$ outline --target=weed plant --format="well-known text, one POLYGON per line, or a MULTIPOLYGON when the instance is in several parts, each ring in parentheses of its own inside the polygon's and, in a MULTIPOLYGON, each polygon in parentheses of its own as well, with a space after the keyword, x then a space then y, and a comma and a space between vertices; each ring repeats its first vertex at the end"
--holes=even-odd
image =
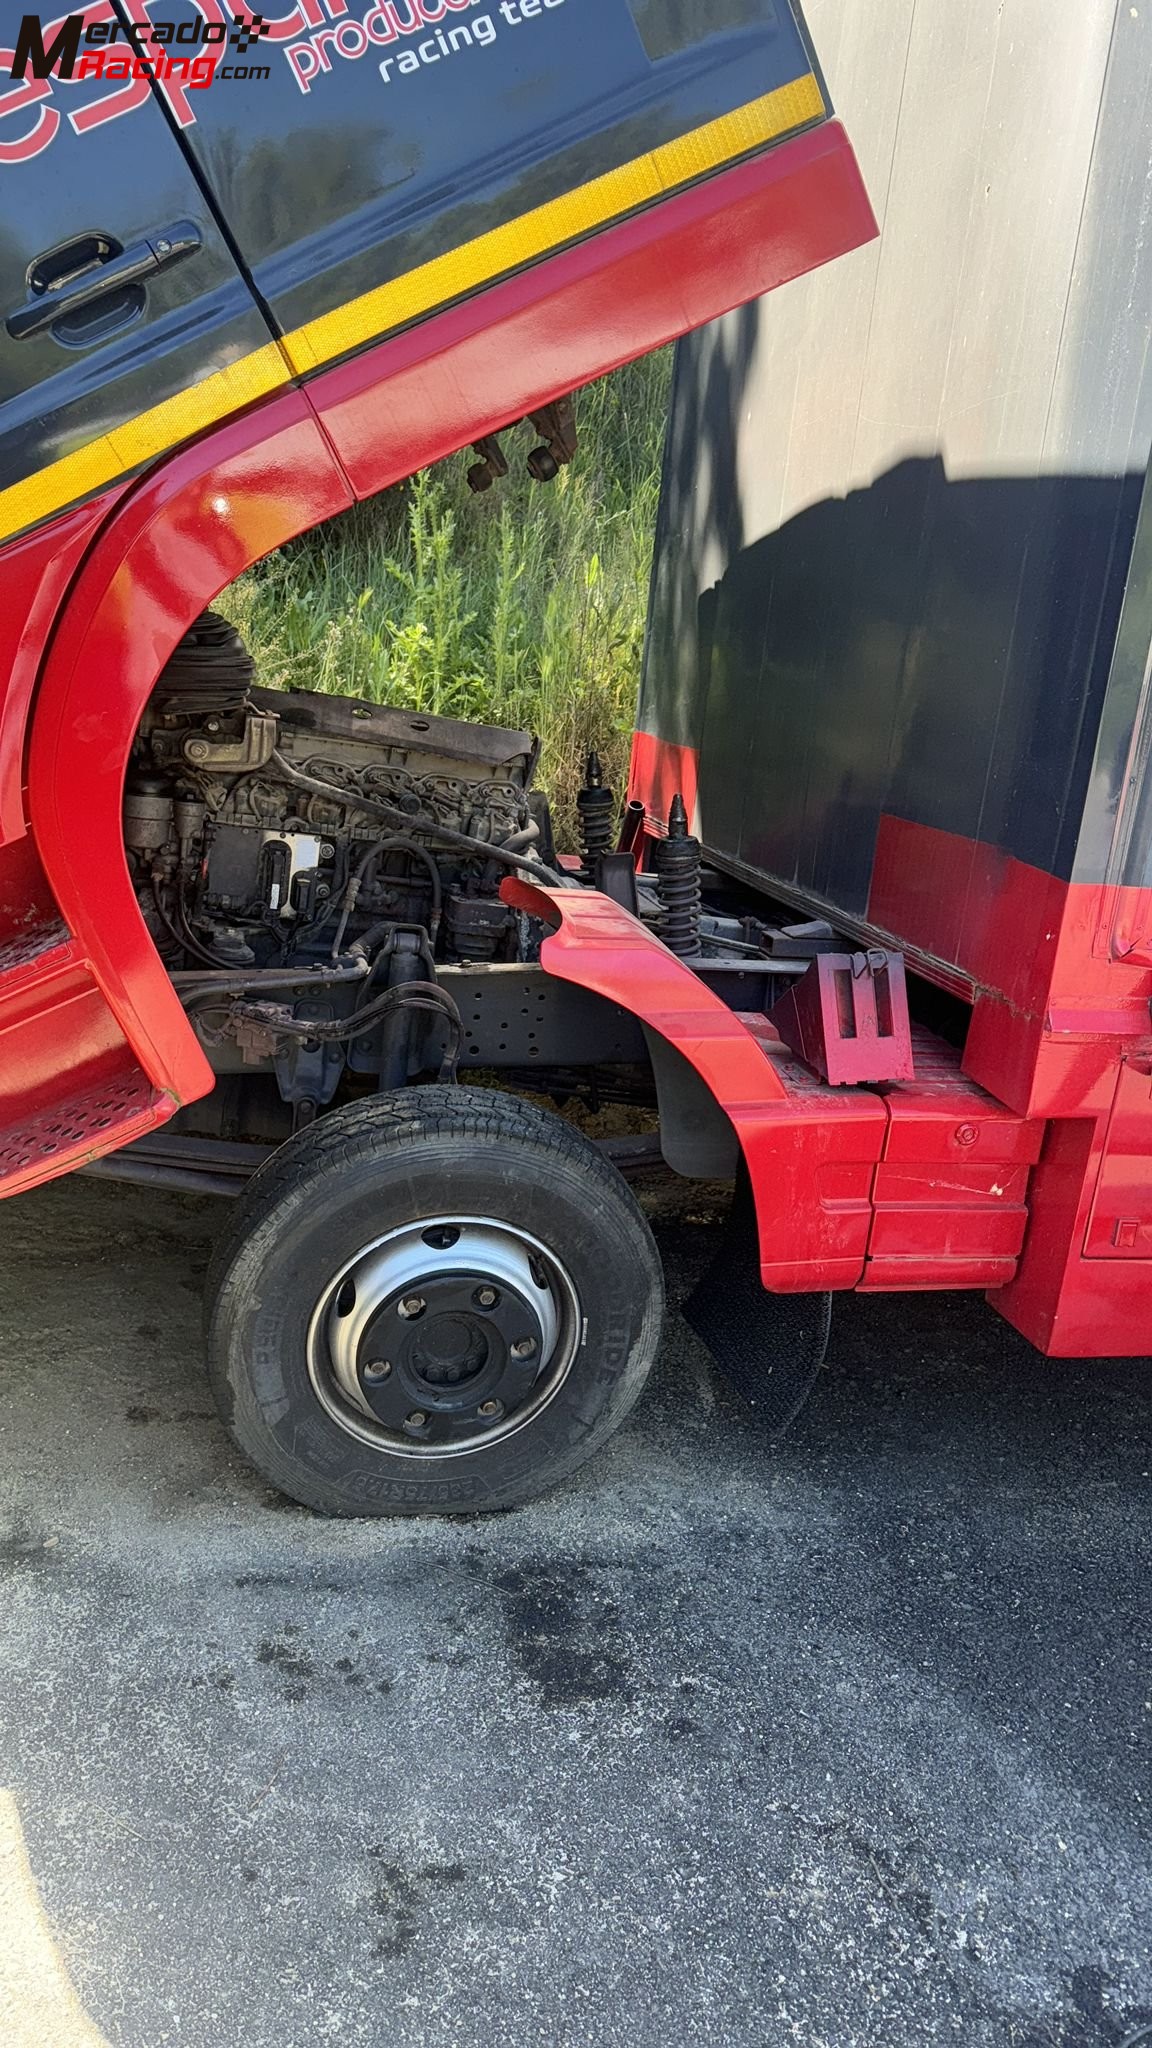
POLYGON ((512 473, 485 495, 473 496, 465 482, 469 457, 456 457, 305 535, 247 573, 219 601, 250 643, 264 685, 344 694, 412 710, 532 730, 542 741, 541 780, 553 800, 560 844, 573 844, 576 793, 588 748, 597 746, 614 787, 622 794, 638 686, 671 358, 665 350, 588 388, 578 399, 580 453, 551 486, 532 483, 523 468, 532 430, 521 426, 504 439, 512 473))

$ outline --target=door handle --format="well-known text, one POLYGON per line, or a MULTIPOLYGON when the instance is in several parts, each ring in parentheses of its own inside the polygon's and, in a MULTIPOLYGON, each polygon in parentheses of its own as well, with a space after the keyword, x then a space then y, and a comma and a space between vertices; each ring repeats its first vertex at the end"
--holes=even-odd
MULTIPOLYGON (((196 253, 202 246, 201 230, 193 223, 184 219, 111 255, 88 262, 87 266, 55 287, 38 291, 28 302, 7 316, 4 327, 12 341, 34 337, 66 316, 79 312, 117 291, 147 281, 166 268, 196 253)), ((73 245, 88 252, 94 243, 108 245, 111 238, 88 235, 73 245)), ((50 253, 56 272, 67 263, 67 248, 50 253)), ((29 272, 30 278, 38 267, 35 263, 29 272)))

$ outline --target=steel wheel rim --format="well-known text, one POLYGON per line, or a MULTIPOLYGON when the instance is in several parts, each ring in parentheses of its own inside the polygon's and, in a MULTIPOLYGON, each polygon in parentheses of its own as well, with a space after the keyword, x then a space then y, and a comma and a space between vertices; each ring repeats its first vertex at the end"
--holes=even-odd
POLYGON ((417 1461, 464 1455, 506 1441, 536 1419, 552 1402, 569 1376, 582 1334, 582 1316, 575 1286, 561 1259, 532 1234, 502 1221, 456 1213, 399 1226, 362 1247, 324 1286, 308 1324, 307 1361, 311 1386, 324 1411, 342 1430, 386 1456, 417 1461))

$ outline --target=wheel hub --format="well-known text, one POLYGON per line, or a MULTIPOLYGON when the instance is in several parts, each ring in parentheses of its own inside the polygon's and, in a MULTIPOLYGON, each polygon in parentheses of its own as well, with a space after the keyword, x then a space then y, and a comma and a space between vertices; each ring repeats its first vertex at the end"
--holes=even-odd
POLYGON ((412 1361, 415 1372, 433 1387, 457 1387, 476 1376, 483 1368, 489 1356, 489 1346, 486 1333, 475 1327, 474 1319, 446 1311, 433 1317, 414 1345, 412 1361))
POLYGON ((415 1454, 472 1449, 517 1429, 548 1400, 566 1375, 573 1356, 576 1302, 571 1283, 553 1256, 523 1234, 501 1224, 473 1220, 445 1221, 403 1228, 364 1252, 325 1290, 309 1331, 310 1369, 316 1391, 337 1420, 389 1448, 415 1454))

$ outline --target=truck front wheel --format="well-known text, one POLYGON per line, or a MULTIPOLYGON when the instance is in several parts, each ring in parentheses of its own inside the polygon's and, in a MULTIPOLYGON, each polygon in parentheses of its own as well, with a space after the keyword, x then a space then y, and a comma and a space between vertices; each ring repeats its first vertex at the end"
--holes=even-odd
POLYGON ((208 1279, 207 1332, 210 1377, 222 1417, 240 1448, 276 1488, 322 1513, 351 1515, 478 1512, 513 1507, 564 1479, 586 1461, 621 1423, 638 1397, 657 1345, 663 1309, 662 1271, 648 1225, 622 1178, 585 1138, 554 1116, 495 1092, 424 1086, 338 1110, 283 1147, 251 1181, 208 1279))

